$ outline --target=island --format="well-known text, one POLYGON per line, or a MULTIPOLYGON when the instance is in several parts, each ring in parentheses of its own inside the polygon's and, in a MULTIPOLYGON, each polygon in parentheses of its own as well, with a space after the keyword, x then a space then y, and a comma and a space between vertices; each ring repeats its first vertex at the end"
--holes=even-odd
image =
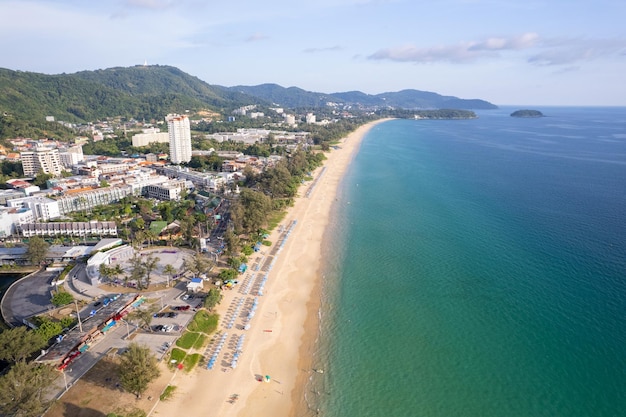
POLYGON ((511 117, 532 118, 543 117, 545 116, 539 111, 537 110, 530 110, 527 109, 523 110, 518 110, 510 114, 511 117))

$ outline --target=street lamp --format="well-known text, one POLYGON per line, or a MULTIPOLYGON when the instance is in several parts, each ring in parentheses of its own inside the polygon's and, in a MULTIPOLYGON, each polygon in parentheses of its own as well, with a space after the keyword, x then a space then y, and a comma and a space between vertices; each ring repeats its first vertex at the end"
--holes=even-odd
POLYGON ((127 334, 127 339, 128 339, 130 335, 129 330, 129 323, 125 320, 121 320, 126 324, 127 334))
POLYGON ((66 392, 68 389, 68 385, 66 376, 65 371, 61 371, 63 375, 64 380, 65 390, 66 392))
POLYGON ((74 300, 75 305, 76 309, 77 319, 78 317, 79 330, 82 334, 83 331, 82 326, 82 324, 78 307, 77 302, 77 300, 74 300))

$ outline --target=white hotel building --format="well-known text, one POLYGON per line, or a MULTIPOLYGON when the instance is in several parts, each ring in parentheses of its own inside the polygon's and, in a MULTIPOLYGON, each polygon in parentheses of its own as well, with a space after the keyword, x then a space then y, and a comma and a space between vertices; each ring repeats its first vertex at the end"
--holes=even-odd
POLYGON ((168 114, 165 119, 166 119, 168 126, 169 137, 170 159, 173 164, 178 164, 191 161, 192 153, 190 126, 189 118, 185 115, 168 114))

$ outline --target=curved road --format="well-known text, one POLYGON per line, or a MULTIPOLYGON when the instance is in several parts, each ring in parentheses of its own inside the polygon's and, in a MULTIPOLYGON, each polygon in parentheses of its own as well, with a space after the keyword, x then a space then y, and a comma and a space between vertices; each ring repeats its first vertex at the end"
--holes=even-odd
POLYGON ((50 301, 51 295, 50 293, 52 280, 60 273, 57 271, 40 271, 23 278, 15 283, 7 290, 2 299, 2 314, 5 321, 12 326, 18 326, 23 324, 23 319, 50 310, 53 306, 50 301))

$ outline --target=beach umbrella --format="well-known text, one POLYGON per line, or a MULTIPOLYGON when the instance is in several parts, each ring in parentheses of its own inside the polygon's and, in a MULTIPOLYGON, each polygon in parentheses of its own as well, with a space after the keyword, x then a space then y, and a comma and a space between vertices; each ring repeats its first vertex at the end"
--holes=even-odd
POLYGON ((265 382, 270 382, 271 380, 270 376, 269 375, 265 375, 265 382))

